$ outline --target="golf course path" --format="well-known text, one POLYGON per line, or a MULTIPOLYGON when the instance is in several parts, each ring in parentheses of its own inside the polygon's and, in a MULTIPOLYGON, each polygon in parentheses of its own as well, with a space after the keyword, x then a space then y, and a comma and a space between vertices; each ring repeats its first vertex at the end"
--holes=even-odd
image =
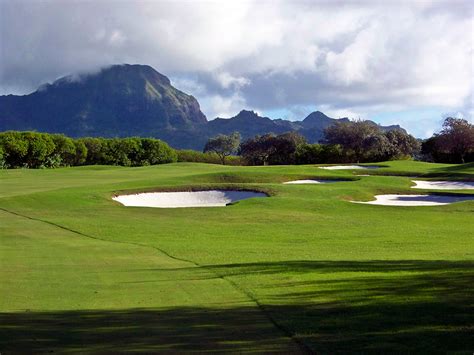
POLYGON ((252 294, 227 278, 192 261, 176 257, 157 247, 131 242, 105 240, 49 221, 0 208, 0 232, 9 230, 16 224, 15 233, 0 233, 4 246, 0 265, 10 276, 9 281, 0 286, 2 309, 9 311, 0 314, 1 334, 0 350, 23 349, 40 351, 74 349, 108 351, 117 346, 116 339, 122 344, 122 350, 167 351, 205 351, 209 350, 252 351, 254 344, 265 351, 300 353, 309 351, 304 344, 296 341, 289 332, 278 324, 252 294), (42 331, 50 335, 51 329, 57 329, 62 334, 44 341, 42 331), (5 292, 10 284, 21 284, 19 293, 5 292), (169 283, 174 283, 174 292, 169 292, 169 283), (159 289, 162 283, 167 283, 167 288, 159 289), (8 339, 16 339, 15 344, 8 343, 8 339), (50 300, 46 307, 42 299, 50 300), (94 322, 84 321, 92 317, 94 322), (18 253, 25 254, 18 259, 18 253))

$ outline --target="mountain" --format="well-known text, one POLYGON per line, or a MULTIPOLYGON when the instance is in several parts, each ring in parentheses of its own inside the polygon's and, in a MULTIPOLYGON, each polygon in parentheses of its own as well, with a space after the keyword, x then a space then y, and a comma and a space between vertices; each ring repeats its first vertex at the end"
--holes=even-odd
POLYGON ((294 130, 293 126, 290 121, 280 120, 273 120, 267 117, 261 117, 253 111, 242 110, 235 116, 231 118, 217 118, 211 121, 209 121, 208 126, 212 132, 217 133, 229 134, 235 131, 239 131, 243 137, 252 137, 258 134, 268 133, 271 132, 277 134, 289 131, 294 130))
MULTIPOLYGON (((91 136, 116 137, 137 136, 161 138, 175 148, 201 150, 209 137, 219 134, 229 134, 238 130, 244 139, 268 133, 278 134, 290 131, 297 131, 306 137, 309 142, 316 142, 323 138, 324 129, 338 121, 318 111, 311 113, 301 121, 292 121, 262 117, 252 111, 243 110, 234 117, 228 118, 217 118, 208 122, 195 98, 173 87, 169 79, 148 65, 112 65, 95 73, 65 76, 52 83, 43 85, 31 94, 22 96, 9 95, 0 97, 0 130, 34 130, 53 133, 63 133, 72 137, 91 136)), ((379 127, 385 130, 402 129, 398 126, 379 127)), ((344 122, 349 118, 342 118, 344 122)))
POLYGON ((32 129, 50 132, 58 132, 73 136, 152 136, 158 135, 162 132, 194 128, 207 123, 206 117, 200 110, 199 104, 195 98, 180 91, 173 87, 168 78, 147 65, 114 65, 94 74, 87 74, 63 77, 50 84, 43 85, 34 93, 23 96, 0 96, 0 130, 11 129, 21 130, 32 129))

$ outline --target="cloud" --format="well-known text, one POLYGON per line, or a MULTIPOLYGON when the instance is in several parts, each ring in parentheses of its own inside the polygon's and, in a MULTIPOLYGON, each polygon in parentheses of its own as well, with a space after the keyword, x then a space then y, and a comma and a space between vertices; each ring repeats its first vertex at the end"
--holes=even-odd
POLYGON ((207 111, 211 115, 208 117, 215 118, 219 117, 222 118, 228 118, 233 116, 237 113, 241 111, 243 107, 246 107, 246 103, 245 99, 238 92, 229 96, 215 95, 208 96, 204 96, 201 101, 203 106, 205 106, 207 111))
MULTIPOLYGON (((151 65, 171 78, 177 87, 196 96, 208 117, 212 119, 216 115, 232 115, 244 108, 265 111, 284 109, 294 113, 302 107, 324 108, 328 112, 353 114, 365 118, 377 113, 437 108, 439 113, 431 122, 434 127, 442 113, 460 111, 471 118, 473 111, 473 4, 469 1, 401 1, 397 2, 365 1, 219 1, 126 1, 48 0, 42 1, 2 0, 0 4, 0 93, 26 93, 47 82, 69 73, 92 70, 113 63, 141 63, 151 65)), ((414 127, 418 124, 415 116, 408 124, 414 127)), ((420 119, 420 124, 426 125, 428 121, 420 119)))
POLYGON ((249 79, 242 76, 237 77, 227 72, 219 72, 215 74, 216 81, 217 80, 218 81, 222 88, 227 89, 231 87, 236 88, 234 89, 239 89, 250 84, 251 82, 249 79))

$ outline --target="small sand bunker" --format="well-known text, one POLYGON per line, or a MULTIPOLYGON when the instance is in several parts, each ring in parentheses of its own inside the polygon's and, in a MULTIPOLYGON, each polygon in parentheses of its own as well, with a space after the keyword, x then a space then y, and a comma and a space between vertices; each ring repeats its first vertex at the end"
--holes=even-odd
POLYGON ((390 206, 434 206, 445 205, 457 202, 468 201, 474 201, 474 195, 470 196, 465 195, 463 196, 435 195, 407 195, 389 194, 384 195, 375 195, 375 201, 362 202, 358 201, 351 201, 351 202, 363 204, 381 205, 390 206))
POLYGON ((330 166, 320 167, 321 169, 334 170, 347 170, 366 169, 377 169, 381 167, 379 166, 370 166, 352 165, 338 165, 334 166, 330 166))
POLYGON ((331 180, 313 179, 309 179, 305 180, 297 180, 285 182, 282 184, 320 184, 333 183, 343 181, 341 180, 331 180))
POLYGON ((268 197, 265 193, 249 191, 219 190, 210 190, 206 191, 174 192, 162 192, 142 193, 130 195, 113 196, 114 200, 126 206, 141 207, 168 208, 199 207, 217 207, 226 206, 227 204, 242 200, 257 197, 268 197))
POLYGON ((416 185, 411 188, 418 189, 431 189, 446 190, 469 189, 474 189, 474 182, 464 181, 432 181, 412 180, 416 185))

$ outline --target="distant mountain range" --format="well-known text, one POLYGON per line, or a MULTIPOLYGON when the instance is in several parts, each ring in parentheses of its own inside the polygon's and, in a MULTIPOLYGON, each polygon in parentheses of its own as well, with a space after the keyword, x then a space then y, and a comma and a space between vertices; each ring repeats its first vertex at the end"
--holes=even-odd
MULTIPOLYGON (((112 65, 94 74, 71 75, 61 78, 50 84, 43 85, 36 91, 28 95, 20 96, 12 95, 0 96, 0 131, 9 130, 34 130, 42 132, 61 133, 74 137, 92 136, 113 137, 139 136, 160 138, 176 148, 202 149, 207 139, 220 133, 227 134, 238 130, 244 139, 260 134, 271 133, 277 134, 292 131, 297 131, 306 137, 309 142, 318 142, 323 136, 324 129, 338 121, 318 111, 312 113, 301 121, 292 121, 262 117, 251 111, 243 110, 233 118, 217 118, 208 122, 195 98, 173 87, 168 78, 147 65, 125 65, 112 65)), ((403 129, 397 126, 380 126, 383 130, 403 129)), ((349 118, 342 118, 344 122, 349 118)))

